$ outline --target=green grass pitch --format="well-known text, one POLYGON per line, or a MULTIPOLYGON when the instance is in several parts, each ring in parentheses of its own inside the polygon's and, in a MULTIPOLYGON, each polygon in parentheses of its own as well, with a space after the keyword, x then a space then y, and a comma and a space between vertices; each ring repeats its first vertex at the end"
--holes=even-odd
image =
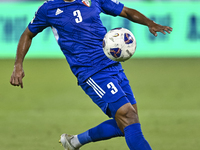
MULTIPOLYGON (((0 77, 0 150, 63 150, 58 141, 62 133, 77 134, 82 132, 100 123, 108 118, 101 111, 77 85, 76 79, 69 69, 67 62, 63 59, 37 59, 25 59, 24 64, 25 76, 24 81, 24 89, 11 86, 9 82, 13 68, 14 60, 0 60, 0 69, 1 67, 0 77)), ((192 59, 132 59, 126 62, 122 63, 129 80, 138 103, 139 116, 144 135, 154 150, 199 150, 200 146, 199 138, 200 136, 200 58, 192 59)), ((124 138, 115 138, 110 140, 87 144, 80 150, 128 150, 124 138)))

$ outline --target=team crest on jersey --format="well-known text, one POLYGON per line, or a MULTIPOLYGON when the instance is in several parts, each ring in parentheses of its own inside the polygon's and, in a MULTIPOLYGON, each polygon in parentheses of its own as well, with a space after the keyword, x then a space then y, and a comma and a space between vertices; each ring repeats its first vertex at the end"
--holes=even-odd
POLYGON ((92 6, 91 5, 91 0, 82 0, 82 3, 88 7, 92 6))

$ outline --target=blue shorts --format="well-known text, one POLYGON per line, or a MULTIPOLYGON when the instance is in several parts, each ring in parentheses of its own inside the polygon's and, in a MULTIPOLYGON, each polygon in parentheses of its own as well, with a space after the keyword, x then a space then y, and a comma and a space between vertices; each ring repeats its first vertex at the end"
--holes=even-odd
POLYGON ((101 108, 103 112, 109 116, 114 118, 117 110, 122 106, 127 103, 136 104, 136 101, 133 93, 129 84, 129 82, 126 76, 123 71, 118 69, 117 66, 112 66, 106 68, 99 72, 93 75, 82 84, 80 85, 85 92, 93 101, 96 104, 101 108))

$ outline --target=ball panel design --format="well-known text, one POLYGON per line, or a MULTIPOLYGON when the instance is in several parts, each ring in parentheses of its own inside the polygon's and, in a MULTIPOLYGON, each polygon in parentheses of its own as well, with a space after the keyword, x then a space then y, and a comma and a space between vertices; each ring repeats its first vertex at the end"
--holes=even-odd
POLYGON ((121 49, 119 48, 110 48, 110 54, 114 57, 116 58, 120 57, 121 53, 121 49))
POLYGON ((126 44, 130 44, 133 43, 133 38, 130 34, 126 33, 124 35, 124 40, 126 44))

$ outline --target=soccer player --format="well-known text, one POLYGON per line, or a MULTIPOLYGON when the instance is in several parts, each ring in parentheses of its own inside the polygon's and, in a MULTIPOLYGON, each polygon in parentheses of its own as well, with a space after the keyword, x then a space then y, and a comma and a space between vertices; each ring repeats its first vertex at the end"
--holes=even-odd
POLYGON ((150 150, 151 148, 149 144, 146 140, 143 135, 138 117, 136 101, 133 94, 127 78, 123 71, 121 64, 107 58, 103 52, 102 45, 103 38, 106 33, 106 29, 102 24, 99 14, 102 12, 109 15, 116 16, 120 16, 128 19, 133 22, 147 26, 153 35, 157 37, 157 32, 165 33, 169 33, 173 30, 171 27, 159 25, 149 19, 139 12, 124 5, 116 0, 48 0, 36 11, 35 16, 21 36, 18 44, 16 58, 13 72, 10 81, 11 85, 23 87, 22 79, 25 75, 23 69, 23 60, 31 45, 32 39, 40 32, 47 27, 51 27, 57 41, 70 66, 71 70, 77 78, 79 84, 85 92, 101 109, 110 119, 102 123, 97 126, 77 135, 62 134, 60 141, 66 150, 77 150, 86 143, 109 139, 115 137, 124 136, 127 144, 130 150, 150 150))

